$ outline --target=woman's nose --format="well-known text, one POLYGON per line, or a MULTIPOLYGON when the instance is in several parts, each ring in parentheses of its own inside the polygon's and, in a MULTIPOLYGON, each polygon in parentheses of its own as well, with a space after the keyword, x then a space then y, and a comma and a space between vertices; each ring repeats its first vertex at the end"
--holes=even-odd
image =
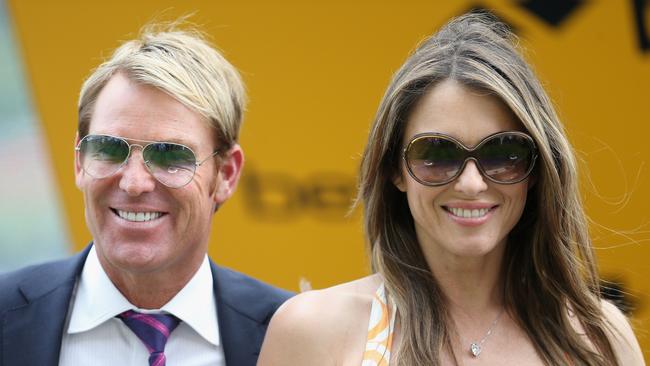
POLYGON ((484 191, 488 188, 486 180, 477 166, 475 160, 468 160, 461 173, 454 182, 454 189, 467 195, 468 196, 475 196, 484 191))

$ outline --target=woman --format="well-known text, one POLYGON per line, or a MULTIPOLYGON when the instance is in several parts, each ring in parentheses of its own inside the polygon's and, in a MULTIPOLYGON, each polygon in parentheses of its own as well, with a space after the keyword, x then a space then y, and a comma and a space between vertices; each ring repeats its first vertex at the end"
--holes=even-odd
POLYGON ((273 317, 258 365, 566 365, 644 365, 638 344, 624 316, 612 304, 600 299, 597 271, 578 189, 575 159, 562 127, 545 91, 513 45, 513 35, 501 24, 487 16, 474 13, 453 20, 416 50, 394 77, 379 108, 361 164, 359 199, 365 207, 365 223, 375 275, 325 290, 304 293, 287 302, 273 317))

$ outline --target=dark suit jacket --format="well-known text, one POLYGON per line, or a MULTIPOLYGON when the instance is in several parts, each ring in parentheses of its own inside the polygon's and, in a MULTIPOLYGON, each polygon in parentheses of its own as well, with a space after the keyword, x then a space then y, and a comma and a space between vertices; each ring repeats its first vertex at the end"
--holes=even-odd
MULTIPOLYGON (((45 366, 58 364, 64 326, 73 290, 81 272, 90 246, 84 252, 64 260, 29 267, 13 272, 0 275, 0 366, 45 366)), ((252 366, 256 364, 265 332, 271 317, 276 310, 291 294, 285 291, 274 288, 244 275, 218 266, 210 261, 214 282, 214 291, 216 300, 220 335, 224 349, 227 366, 252 366)))

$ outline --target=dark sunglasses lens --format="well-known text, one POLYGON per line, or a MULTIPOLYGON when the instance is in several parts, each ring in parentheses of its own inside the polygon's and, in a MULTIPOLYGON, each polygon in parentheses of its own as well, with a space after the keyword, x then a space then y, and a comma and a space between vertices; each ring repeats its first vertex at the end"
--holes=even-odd
POLYGON ((129 147, 126 141, 111 136, 93 135, 88 135, 82 139, 79 145, 79 156, 80 162, 84 170, 91 176, 95 178, 104 178, 109 176, 119 169, 123 162, 127 159, 129 152, 129 147))
POLYGON ((192 180, 196 166, 196 159, 194 154, 191 149, 183 145, 170 143, 154 143, 147 146, 143 153, 144 160, 154 177, 164 184, 170 187, 180 187, 185 185, 192 180))
POLYGON ((464 161, 464 152, 461 147, 451 140, 442 137, 430 136, 426 136, 414 139, 409 145, 406 152, 406 161, 409 169, 413 176, 417 178, 420 182, 427 184, 441 184, 449 181, 456 176, 464 161))
POLYGON ((509 183, 520 181, 529 173, 533 162, 534 150, 534 146, 532 141, 524 136, 516 134, 499 135, 485 142, 476 153, 478 160, 486 175, 498 182, 509 183))

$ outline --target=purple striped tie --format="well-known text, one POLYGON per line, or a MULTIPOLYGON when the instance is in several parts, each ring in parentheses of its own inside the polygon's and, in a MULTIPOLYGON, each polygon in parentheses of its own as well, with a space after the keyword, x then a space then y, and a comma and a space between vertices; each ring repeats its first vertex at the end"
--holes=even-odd
POLYGON ((170 334, 178 325, 180 320, 173 315, 161 314, 144 314, 129 310, 117 316, 139 337, 150 353, 149 362, 149 366, 165 366, 166 362, 164 351, 165 346, 170 334))

